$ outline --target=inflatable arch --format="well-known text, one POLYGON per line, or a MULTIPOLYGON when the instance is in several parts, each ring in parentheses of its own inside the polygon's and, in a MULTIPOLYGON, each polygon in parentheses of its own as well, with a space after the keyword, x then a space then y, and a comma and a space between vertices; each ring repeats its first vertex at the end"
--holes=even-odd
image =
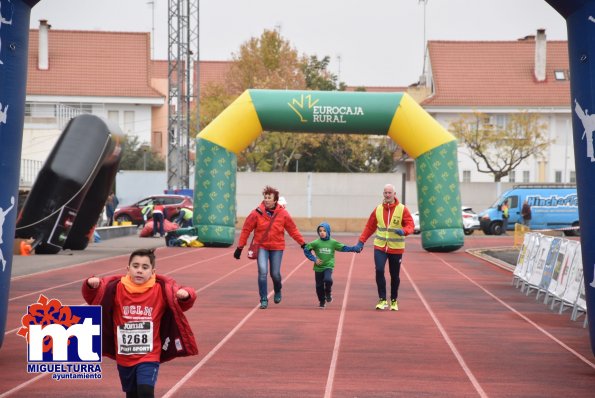
POLYGON ((425 250, 436 252, 448 252, 456 250, 463 246, 464 238, 462 226, 456 139, 428 114, 407 93, 381 93, 310 91, 247 90, 228 107, 199 134, 196 141, 197 160, 195 168, 194 207, 194 224, 201 242, 213 246, 228 246, 234 243, 236 212, 235 200, 237 155, 255 140, 264 130, 271 131, 329 133, 349 133, 387 135, 402 147, 416 161, 418 201, 422 231, 422 245, 425 250))

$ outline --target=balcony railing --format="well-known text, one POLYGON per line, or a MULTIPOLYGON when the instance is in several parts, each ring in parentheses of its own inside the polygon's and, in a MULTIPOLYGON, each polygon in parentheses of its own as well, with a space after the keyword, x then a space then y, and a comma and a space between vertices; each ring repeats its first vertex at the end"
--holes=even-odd
POLYGON ((31 188, 41 169, 43 165, 43 161, 27 159, 21 159, 20 178, 20 182, 19 184, 21 188, 31 188))

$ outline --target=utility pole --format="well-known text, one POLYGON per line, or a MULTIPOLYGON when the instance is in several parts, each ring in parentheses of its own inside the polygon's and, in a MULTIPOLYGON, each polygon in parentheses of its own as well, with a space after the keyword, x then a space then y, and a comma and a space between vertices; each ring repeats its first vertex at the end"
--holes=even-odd
POLYGON ((167 168, 168 189, 189 188, 190 162, 190 137, 192 129, 191 115, 194 111, 196 115, 195 129, 198 133, 199 97, 199 0, 168 0, 168 145, 167 168))

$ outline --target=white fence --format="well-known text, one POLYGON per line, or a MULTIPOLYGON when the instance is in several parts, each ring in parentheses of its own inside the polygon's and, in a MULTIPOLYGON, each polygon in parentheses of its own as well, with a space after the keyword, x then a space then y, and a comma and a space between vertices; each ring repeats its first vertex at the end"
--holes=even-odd
MULTIPOLYGON (((586 313, 585 284, 583 272, 581 245, 579 241, 543 235, 535 232, 525 234, 523 245, 520 250, 513 276, 513 283, 528 295, 536 291, 536 301, 544 294, 544 304, 549 305, 553 311, 557 305, 560 315, 566 308, 572 308, 571 317, 573 321, 584 315, 583 327, 586 327, 588 320, 586 313)), ((595 281, 591 281, 591 286, 595 286, 595 281)))

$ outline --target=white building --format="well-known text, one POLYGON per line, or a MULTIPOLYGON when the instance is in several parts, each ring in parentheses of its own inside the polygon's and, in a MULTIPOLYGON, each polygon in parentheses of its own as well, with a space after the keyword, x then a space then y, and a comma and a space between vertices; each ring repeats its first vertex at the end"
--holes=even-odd
MULTIPOLYGON (((546 41, 545 31, 540 29, 535 36, 530 36, 514 41, 429 41, 426 55, 426 68, 421 80, 430 93, 420 104, 447 129, 452 121, 460 119, 461 115, 479 112, 489 115, 492 124, 504 125, 510 114, 521 112, 538 113, 546 124, 549 138, 553 143, 541 158, 529 157, 507 177, 501 180, 507 182, 575 182, 575 172, 571 112, 568 51, 566 41, 546 41)), ((460 145, 459 156, 460 182, 483 182, 494 181, 493 175, 478 172, 465 147, 460 145)))

